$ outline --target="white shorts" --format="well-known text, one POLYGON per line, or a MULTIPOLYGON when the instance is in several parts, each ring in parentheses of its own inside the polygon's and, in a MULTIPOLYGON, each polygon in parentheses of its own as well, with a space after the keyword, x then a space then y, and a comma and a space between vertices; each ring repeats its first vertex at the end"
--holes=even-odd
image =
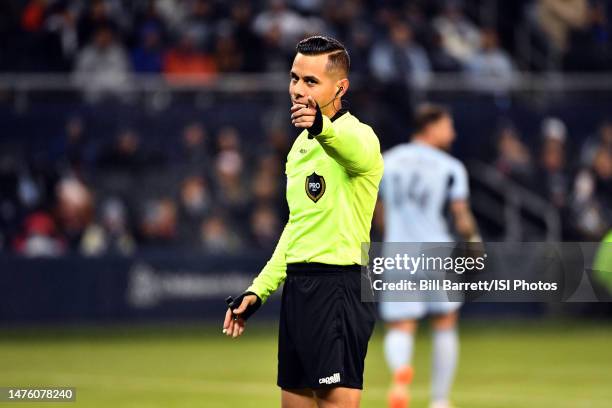
MULTIPOLYGON (((459 301, 450 301, 447 293, 443 290, 432 290, 424 292, 418 292, 408 295, 403 296, 388 292, 383 292, 380 298, 379 306, 381 318, 385 321, 389 322, 401 320, 410 320, 423 318, 427 315, 444 315, 455 311, 459 309, 463 302, 459 301)), ((432 278, 436 274, 427 276, 427 272, 419 270, 407 277, 406 272, 400 271, 400 276, 396 270, 388 270, 385 272, 386 278, 391 278, 392 281, 400 278, 417 281, 421 279, 432 278)), ((442 247, 437 249, 437 254, 444 257, 447 250, 449 255, 452 251, 452 245, 447 248, 442 247)), ((424 243, 421 248, 427 248, 428 244, 424 243)), ((413 255, 417 256, 422 251, 417 251, 413 255)), ((392 252, 386 256, 395 256, 392 252)))
POLYGON ((422 318, 428 315, 443 315, 448 314, 457 310, 461 307, 462 302, 438 301, 428 301, 424 302, 414 301, 408 302, 380 302, 379 306, 381 317, 384 321, 389 322, 404 320, 414 320, 422 318))

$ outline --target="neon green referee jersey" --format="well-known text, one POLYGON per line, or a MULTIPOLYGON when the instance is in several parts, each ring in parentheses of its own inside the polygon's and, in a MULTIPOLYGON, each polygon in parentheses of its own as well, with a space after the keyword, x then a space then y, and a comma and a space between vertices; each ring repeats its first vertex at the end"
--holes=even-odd
POLYGON ((271 258, 247 290, 255 293, 264 301, 285 280, 287 263, 313 262, 336 265, 361 264, 361 243, 369 242, 370 227, 384 166, 378 138, 370 126, 362 123, 347 111, 340 111, 331 120, 324 116, 322 133, 309 139, 307 129, 303 131, 295 141, 287 157, 286 167, 287 185, 286 196, 290 212, 288 221, 271 258))
POLYGON ((610 230, 602 241, 595 258, 593 269, 594 269, 594 273, 599 282, 606 287, 610 294, 612 294, 612 251, 609 250, 612 246, 612 230, 610 230))

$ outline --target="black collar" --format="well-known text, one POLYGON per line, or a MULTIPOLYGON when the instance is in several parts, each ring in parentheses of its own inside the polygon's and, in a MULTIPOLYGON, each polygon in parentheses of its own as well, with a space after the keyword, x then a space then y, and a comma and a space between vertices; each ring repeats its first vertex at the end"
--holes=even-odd
POLYGON ((348 110, 343 108, 344 109, 341 109, 330 119, 332 123, 333 122, 337 119, 344 115, 344 114, 348 112, 348 110))

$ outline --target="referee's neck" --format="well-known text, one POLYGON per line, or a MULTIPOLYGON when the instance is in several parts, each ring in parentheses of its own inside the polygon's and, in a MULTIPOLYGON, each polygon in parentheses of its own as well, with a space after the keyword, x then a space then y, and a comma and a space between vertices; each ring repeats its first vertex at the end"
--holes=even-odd
POLYGON ((344 114, 348 112, 348 110, 344 108, 342 108, 340 109, 335 111, 335 112, 332 116, 328 116, 332 123, 333 122, 337 119, 344 115, 344 114))
POLYGON ((330 106, 323 109, 322 112, 322 114, 330 119, 332 119, 340 109, 338 109, 332 106, 334 104, 330 104, 330 106))

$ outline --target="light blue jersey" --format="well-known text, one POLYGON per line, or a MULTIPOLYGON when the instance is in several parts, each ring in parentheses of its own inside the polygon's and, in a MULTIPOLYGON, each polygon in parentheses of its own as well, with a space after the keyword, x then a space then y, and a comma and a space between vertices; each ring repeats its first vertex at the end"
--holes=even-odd
MULTIPOLYGON (((385 169, 379 192, 384 203, 385 221, 385 242, 452 242, 453 238, 445 214, 445 207, 449 201, 467 199, 469 194, 468 178, 466 170, 462 163, 445 152, 421 142, 412 142, 396 146, 384 154, 385 169)), ((449 302, 445 292, 441 292, 423 294, 422 299, 404 302, 386 301, 387 293, 383 294, 380 305, 381 316, 386 321, 395 321, 420 318, 427 314, 447 314, 461 307, 461 302, 449 302)), ((418 272, 413 278, 421 277, 418 272)), ((390 252, 384 256, 394 256, 390 252)), ((409 255, 418 256, 419 252, 409 255)))
MULTIPOLYGON (((469 192, 467 173, 462 163, 447 153, 421 142, 400 144, 384 154, 385 170, 379 189, 385 208, 385 242, 452 242, 453 238, 445 214, 447 203, 468 198, 469 192)), ((380 305, 381 316, 386 321, 397 321, 407 319, 418 319, 428 314, 446 314, 456 310, 461 306, 461 302, 449 302, 446 293, 441 291, 417 294, 417 298, 410 301, 401 302, 385 300, 391 295, 383 292, 380 305)), ((392 271, 387 271, 387 278, 391 278, 396 274, 392 271)), ((423 277, 418 271, 412 278, 418 279, 423 277)), ((386 254, 383 248, 383 256, 394 256, 393 252, 386 254)), ((410 256, 419 256, 419 252, 416 252, 410 256)))
POLYGON ((443 151, 421 142, 412 142, 399 145, 384 153, 385 170, 380 187, 380 194, 383 200, 385 215, 385 242, 448 242, 453 241, 444 212, 446 204, 450 201, 468 198, 469 192, 467 173, 465 168, 461 162, 443 151))

